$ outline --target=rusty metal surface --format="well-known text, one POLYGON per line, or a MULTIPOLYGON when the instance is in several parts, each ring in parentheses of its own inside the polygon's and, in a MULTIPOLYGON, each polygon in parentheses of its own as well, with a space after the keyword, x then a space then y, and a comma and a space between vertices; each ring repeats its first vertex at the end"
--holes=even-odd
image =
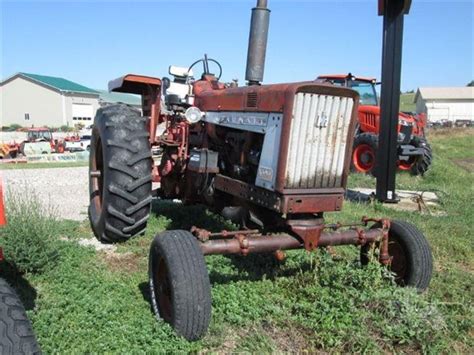
MULTIPOLYGON (((322 95, 329 95, 349 97, 357 96, 356 92, 346 88, 333 86, 326 84, 317 84, 313 82, 303 82, 241 87, 224 89, 222 86, 216 87, 216 82, 201 80, 194 83, 195 104, 203 111, 242 111, 244 107, 246 111, 269 112, 282 112, 287 111, 285 106, 292 105, 296 92, 309 92, 318 93, 322 95), (247 107, 247 103, 248 95, 256 96, 256 103, 255 107, 247 107)), ((288 120, 291 120, 291 109, 288 113, 288 120)))
POLYGON ((283 195, 280 211, 283 213, 313 213, 337 211, 342 210, 344 195, 342 194, 316 194, 312 195, 308 194, 296 195, 283 195))
POLYGON ((161 87, 150 86, 148 95, 142 95, 142 110, 144 115, 150 116, 149 125, 149 140, 151 144, 156 143, 156 129, 159 123, 160 118, 161 102, 161 87))
POLYGON ((310 193, 295 195, 284 195, 263 189, 247 183, 218 174, 215 178, 214 183, 214 187, 218 190, 222 191, 236 197, 244 199, 259 206, 284 214, 289 213, 314 213, 334 211, 338 211, 342 208, 343 198, 343 189, 334 190, 338 193, 324 193, 327 190, 315 190, 310 193))
MULTIPOLYGON (((284 235, 255 237, 248 237, 246 238, 248 245, 246 249, 247 254, 252 253, 273 252, 279 250, 299 249, 302 245, 301 241, 292 236, 283 234, 284 235)), ((227 254, 242 254, 241 247, 241 242, 236 239, 218 239, 214 240, 209 240, 208 242, 199 244, 204 255, 227 254)))
POLYGON ((284 189, 280 192, 284 195, 288 195, 317 194, 322 194, 320 195, 329 194, 343 194, 345 193, 345 189, 341 188, 325 188, 323 189, 319 188, 317 189, 284 189))
POLYGON ((391 223, 389 219, 381 218, 375 218, 363 217, 362 220, 366 225, 370 222, 375 222, 374 226, 381 227, 383 235, 381 242, 380 249, 379 261, 384 265, 389 265, 391 262, 391 258, 389 252, 389 232, 391 227, 391 223))
POLYGON ((193 226, 190 231, 198 240, 205 242, 211 239, 220 237, 223 238, 233 238, 243 234, 245 236, 250 235, 261 235, 260 230, 251 230, 233 231, 229 231, 225 230, 215 233, 213 233, 205 229, 193 226))
POLYGON ((286 259, 286 255, 284 251, 280 250, 276 250, 274 253, 274 255, 277 261, 282 262, 286 259))
MULTIPOLYGON (((283 113, 282 132, 279 146, 275 190, 284 195, 311 195, 302 198, 287 198, 282 208, 280 195, 261 190, 249 184, 221 176, 215 179, 215 188, 276 212, 286 213, 338 211, 342 205, 342 190, 346 184, 350 161, 350 155, 353 138, 353 132, 358 95, 355 91, 345 88, 311 82, 294 83, 231 88, 224 89, 214 78, 210 77, 194 82, 195 104, 204 112, 243 112, 276 112, 283 113), (330 97, 339 102, 344 102, 343 114, 335 108, 330 114, 334 117, 328 131, 332 132, 330 148, 320 161, 313 159, 312 150, 303 147, 314 146, 321 144, 309 135, 309 142, 296 135, 291 143, 291 129, 295 114, 294 109, 295 95, 308 95, 314 97, 330 97), (298 147, 293 155, 292 164, 299 160, 304 163, 296 169, 301 176, 287 186, 287 172, 292 170, 293 166, 286 167, 289 154, 288 148, 291 144, 302 147, 301 155, 298 147), (327 189, 328 187, 338 189, 336 196, 322 196, 320 189, 327 189), (326 162, 325 156, 334 156, 326 162), (324 169, 330 172, 324 177, 324 169), (313 179, 311 183, 302 182, 313 179), (248 107, 250 100, 252 107, 248 107)), ((214 124, 208 124, 206 130, 211 137, 215 137, 215 130, 211 128, 214 124)), ((319 115, 307 113, 314 122, 319 115)))
POLYGON ((318 247, 321 234, 325 227, 323 224, 313 223, 314 224, 308 223, 302 223, 303 221, 289 221, 290 226, 293 232, 297 234, 304 242, 304 248, 309 251, 315 250, 318 247))
POLYGON ((110 80, 108 87, 110 91, 117 92, 130 93, 135 94, 144 95, 148 93, 150 87, 154 86, 157 87, 161 87, 161 79, 157 78, 139 75, 129 74, 124 76, 111 81, 110 80))
MULTIPOLYGON (((304 248, 304 244, 303 240, 289 234, 279 234, 268 236, 241 236, 240 240, 235 239, 220 239, 212 240, 199 244, 204 255, 227 254, 241 254, 274 252, 279 251, 304 248), (245 246, 244 250, 241 245, 245 246)), ((361 245, 361 240, 356 229, 336 232, 322 232, 317 243, 319 247, 342 245, 361 245)), ((369 229, 364 231, 364 243, 380 242, 384 235, 384 230, 379 228, 369 229)))
MULTIPOLYGON (((345 91, 343 87, 336 87, 324 84, 302 87, 299 88, 293 93, 302 92, 309 94, 314 94, 338 97, 351 99, 353 103, 352 111, 346 138, 345 140, 346 144, 344 158, 344 163, 342 173, 340 177, 340 187, 345 188, 347 183, 347 177, 349 172, 352 146, 354 137, 355 127, 357 121, 358 93, 352 90, 345 91)), ((294 115, 294 96, 288 96, 284 109, 284 117, 279 155, 279 161, 277 177, 276 190, 280 192, 287 190, 286 186, 287 180, 287 166, 289 162, 290 142, 291 138, 292 122, 294 115)))
POLYGON ((290 133, 285 180, 286 189, 317 188, 330 188, 341 187, 344 170, 346 148, 352 116, 352 109, 355 102, 352 98, 329 95, 323 95, 312 93, 298 92, 295 97, 292 114, 293 118, 290 133))
POLYGON ((234 179, 218 174, 214 180, 214 188, 236 197, 248 200, 250 202, 277 212, 280 211, 281 198, 276 193, 248 184, 239 180, 234 179))

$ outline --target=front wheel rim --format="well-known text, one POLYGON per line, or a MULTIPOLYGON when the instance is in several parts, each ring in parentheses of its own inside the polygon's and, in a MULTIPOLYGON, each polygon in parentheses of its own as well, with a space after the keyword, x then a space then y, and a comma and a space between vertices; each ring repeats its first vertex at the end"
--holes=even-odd
POLYGON ((398 168, 403 171, 407 171, 411 169, 414 163, 414 159, 412 158, 408 159, 410 160, 402 160, 398 161, 398 168))
POLYGON ((94 153, 91 157, 91 168, 90 175, 92 190, 92 202, 94 205, 97 212, 101 213, 102 209, 103 193, 104 167, 103 160, 103 154, 101 141, 100 137, 97 141, 96 148, 94 153))
POLYGON ((154 284, 156 300, 160 317, 166 322, 171 323, 172 319, 172 293, 171 284, 168 275, 168 269, 163 259, 161 259, 158 264, 155 274, 155 282, 154 284))
POLYGON ((389 254, 391 258, 390 267, 391 271, 395 274, 395 279, 396 283, 403 286, 405 284, 405 280, 408 270, 408 262, 405 250, 401 244, 398 241, 394 240, 389 242, 388 249, 389 254))
POLYGON ((375 163, 375 153, 373 149, 370 145, 366 144, 359 144, 354 150, 353 157, 353 161, 354 165, 358 171, 366 173, 372 170, 375 163))

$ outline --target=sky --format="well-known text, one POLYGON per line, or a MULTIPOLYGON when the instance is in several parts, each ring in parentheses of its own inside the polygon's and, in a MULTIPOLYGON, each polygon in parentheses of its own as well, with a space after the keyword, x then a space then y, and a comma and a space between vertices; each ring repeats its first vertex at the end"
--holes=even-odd
MULTIPOLYGON (((184 1, 175 0, 125 1, 17 1, 0 0, 1 12, 0 77, 4 79, 18 72, 23 72, 63 77, 92 88, 105 89, 109 80, 131 73, 161 77, 168 75, 168 65, 187 66, 206 53, 221 63, 224 69, 223 81, 231 81, 234 77, 244 84, 250 15, 250 10, 255 4, 256 0, 184 1)), ((312 80, 321 74, 346 73, 381 78, 382 18, 377 15, 377 1, 326 0, 300 1, 268 0, 271 11, 270 28, 264 82, 270 83, 312 80)), ((415 90, 421 86, 464 86, 474 78, 473 34, 474 30, 474 0, 455 1, 413 0, 411 10, 405 21, 402 75, 402 91, 415 90)))

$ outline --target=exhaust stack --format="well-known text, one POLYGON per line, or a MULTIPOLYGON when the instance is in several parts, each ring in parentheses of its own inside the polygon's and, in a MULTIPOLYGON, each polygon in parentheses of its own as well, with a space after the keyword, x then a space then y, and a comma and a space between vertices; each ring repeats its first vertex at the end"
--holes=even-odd
POLYGON ((270 15, 270 11, 267 7, 267 0, 257 0, 257 6, 252 9, 251 24, 250 29, 247 61, 246 76, 246 80, 248 81, 248 85, 260 85, 263 79, 266 53, 268 34, 270 15))

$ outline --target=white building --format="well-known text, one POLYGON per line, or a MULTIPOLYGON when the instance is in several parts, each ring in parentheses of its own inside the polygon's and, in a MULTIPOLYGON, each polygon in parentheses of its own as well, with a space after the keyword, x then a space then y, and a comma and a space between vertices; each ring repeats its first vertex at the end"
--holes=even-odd
POLYGON ((415 97, 416 109, 416 113, 425 113, 430 122, 438 122, 447 120, 453 122, 459 121, 474 120, 474 87, 422 87, 418 89, 415 97))
POLYGON ((25 127, 37 127, 46 126, 53 127, 68 126, 72 127, 79 123, 86 125, 92 124, 97 110, 102 104, 121 102, 138 107, 142 106, 140 96, 117 93, 108 94, 101 91, 92 89, 63 78, 35 74, 17 73, 0 83, 0 126, 8 126, 15 124, 25 127))

